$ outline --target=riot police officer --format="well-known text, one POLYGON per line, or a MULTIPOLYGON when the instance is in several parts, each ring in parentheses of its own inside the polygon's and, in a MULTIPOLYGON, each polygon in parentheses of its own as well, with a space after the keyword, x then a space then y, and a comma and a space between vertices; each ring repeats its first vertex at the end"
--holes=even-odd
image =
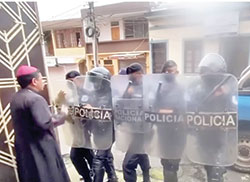
MULTIPOLYGON (((70 152, 70 158, 73 164, 77 171, 82 177, 85 182, 92 182, 92 175, 91 177, 93 158, 94 154, 92 150, 87 148, 83 148, 78 138, 80 136, 73 136, 73 140, 72 145, 70 152)), ((69 101, 67 100, 66 95, 67 94, 62 91, 60 91, 57 98, 55 102, 56 102, 58 106, 63 104, 67 105, 69 101)), ((81 75, 78 71, 71 71, 67 73, 65 77, 67 81, 68 80, 71 81, 69 85, 72 85, 71 82, 74 82, 75 78, 81 75)), ((72 117, 68 116, 67 120, 73 125, 75 126, 73 130, 75 130, 79 123, 75 123, 74 119, 72 117)), ((78 86, 77 89, 78 95, 83 95, 78 93, 80 92, 86 92, 78 86)), ((84 132, 85 138, 89 138, 87 131, 85 134, 84 132)), ((79 102, 82 99, 78 98, 79 102)), ((76 133, 78 132, 76 131, 72 131, 76 133)))
MULTIPOLYGON (((94 83, 94 90, 91 94, 92 99, 91 99, 93 104, 90 105, 93 107, 101 107, 112 106, 112 101, 111 92, 110 81, 111 75, 109 71, 105 68, 103 67, 97 67, 92 69, 87 73, 90 77, 91 76, 101 79, 92 80, 94 83)), ((111 182, 117 182, 118 180, 117 176, 116 176, 114 164, 113 159, 113 155, 111 151, 111 146, 109 149, 105 150, 97 150, 96 154, 94 157, 93 162, 94 178, 94 182, 103 182, 104 174, 105 170, 106 172, 108 177, 108 181, 111 182)), ((109 123, 98 123, 95 127, 96 132, 93 132, 97 135, 103 136, 107 132, 113 132, 108 129, 110 128, 109 123)), ((98 142, 96 141, 94 137, 94 142, 98 142)), ((113 142, 114 140, 114 135, 113 137, 113 142)))
MULTIPOLYGON (((149 159, 147 154, 136 154, 130 151, 130 147, 125 155, 125 157, 123 163, 123 170, 124 180, 127 182, 135 182, 136 180, 136 169, 138 165, 139 164, 142 170, 143 176, 143 181, 146 182, 150 182, 150 177, 149 173, 150 165, 149 159)), ((133 63, 127 67, 126 72, 129 76, 129 79, 131 82, 130 86, 127 89, 123 96, 125 98, 133 98, 137 97, 138 98, 142 98, 143 91, 142 84, 142 80, 143 70, 142 66, 138 63, 133 63)), ((140 140, 140 138, 143 139, 143 133, 136 133, 134 137, 135 140, 140 140)), ((138 145, 135 141, 136 144, 133 144, 133 140, 131 145, 138 145)), ((139 142, 143 144, 143 141, 139 142)))
MULTIPOLYGON (((191 102, 188 106, 192 108, 191 110, 196 112, 206 112, 215 113, 229 111, 234 107, 232 96, 230 94, 230 84, 228 84, 228 88, 225 88, 226 82, 230 82, 221 73, 226 73, 226 63, 223 57, 219 55, 214 53, 210 53, 205 56, 201 61, 199 65, 200 75, 200 82, 196 83, 191 89, 193 92, 191 102)), ((224 156, 226 152, 229 155, 225 146, 225 138, 227 138, 234 135, 226 132, 220 128, 215 128, 211 127, 208 129, 200 128, 195 130, 191 130, 193 136, 197 137, 197 145, 200 149, 198 156, 201 157, 197 161, 201 160, 201 164, 205 164, 205 168, 207 175, 207 182, 223 182, 224 180, 223 176, 226 172, 225 168, 221 162, 225 162, 224 158, 228 158, 228 156, 224 156)))
MULTIPOLYGON (((168 159, 164 158, 161 159, 161 163, 163 166, 164 182, 178 182, 177 173, 179 169, 180 158, 184 149, 185 145, 185 130, 183 124, 177 124, 173 123, 172 125, 167 124, 158 126, 158 133, 160 141, 160 145, 159 143, 161 153, 163 152, 170 157, 168 159), (178 128, 178 130, 175 129, 178 128)), ((176 80, 176 76, 179 72, 177 68, 177 64, 172 60, 167 60, 164 64, 161 72, 166 75, 163 75, 166 79, 165 83, 167 88, 162 88, 162 92, 157 94, 156 99, 157 102, 154 108, 161 108, 158 112, 165 113, 180 113, 185 111, 185 106, 183 90, 177 82, 176 80)))

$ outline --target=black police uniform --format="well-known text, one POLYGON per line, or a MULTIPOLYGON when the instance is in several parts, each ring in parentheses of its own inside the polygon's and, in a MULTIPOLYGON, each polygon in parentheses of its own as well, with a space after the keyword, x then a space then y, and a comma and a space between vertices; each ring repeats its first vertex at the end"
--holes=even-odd
MULTIPOLYGON (((180 159, 184 150, 186 142, 186 134, 187 134, 185 125, 184 121, 180 123, 164 123, 162 124, 158 123, 157 128, 159 139, 160 153, 164 155, 172 156, 173 158, 166 159, 162 158, 161 163, 163 166, 164 182, 177 182, 178 180, 177 176, 177 172, 179 168, 180 159), (178 128, 178 130, 175 129, 178 128)), ((176 79, 176 75, 164 74, 161 78, 165 81, 156 95, 155 102, 153 109, 157 112, 161 109, 171 110, 174 114, 178 114, 183 115, 186 109, 186 105, 184 99, 184 95, 183 88, 177 83, 176 79)))
POLYGON ((92 172, 93 158, 94 154, 92 150, 91 149, 83 148, 72 147, 70 153, 70 158, 77 171, 83 178, 85 182, 90 182, 92 181, 91 176, 92 172))
MULTIPOLYGON (((191 103, 192 111, 199 112, 218 112, 231 111, 233 103, 232 102, 232 95, 228 95, 222 92, 219 88, 213 92, 211 91, 224 80, 224 75, 207 75, 201 76, 202 82, 201 80, 201 85, 197 85, 197 87, 193 89, 194 91, 192 101, 198 101, 191 103), (216 93, 220 91, 220 94, 216 93)), ((210 154, 212 159, 216 160, 220 151, 220 149, 224 144, 223 138, 225 137, 225 134, 220 131, 219 127, 218 129, 203 131, 198 134, 198 141, 202 147, 204 151, 211 151, 210 154), (213 150, 210 146, 215 145, 218 147, 213 147, 213 150)), ((204 165, 205 169, 207 173, 207 178, 208 182, 223 182, 224 180, 223 176, 226 172, 226 168, 222 166, 216 166, 204 165)), ((204 153, 200 151, 201 155, 204 153)))
MULTIPOLYGON (((192 87, 193 93, 191 97, 192 102, 188 105, 190 106, 192 111, 205 112, 215 112, 213 113, 231 111, 235 110, 235 105, 233 102, 233 95, 229 92, 225 92, 221 86, 224 84, 226 85, 230 85, 229 79, 225 79, 225 76, 218 74, 221 73, 225 73, 227 69, 226 63, 223 57, 215 53, 209 53, 202 59, 199 65, 200 72, 201 74, 200 79, 200 83, 192 87)), ((222 132, 220 128, 214 128, 211 131, 205 130, 199 133, 199 132, 193 133, 197 135, 198 140, 201 150, 200 155, 205 154, 205 155, 200 157, 204 158, 206 157, 209 152, 209 159, 211 163, 215 163, 219 161, 219 156, 221 148, 224 144, 223 138, 227 138, 230 133, 226 133, 222 132), (215 146, 212 148, 209 146, 215 146)), ((223 174, 227 172, 224 166, 212 166, 206 165, 205 169, 207 173, 207 178, 208 182, 224 182, 223 174)), ((190 132, 196 132, 191 130, 190 132)))
MULTIPOLYGON (((95 174, 94 178, 94 182, 102 182, 103 180, 104 175, 104 171, 106 171, 108 177, 108 181, 111 182, 115 182, 117 181, 117 177, 115 171, 113 155, 111 151, 111 146, 109 149, 105 150, 97 150, 96 154, 93 161, 93 169, 95 174)), ((112 106, 111 94, 111 90, 109 90, 108 95, 102 95, 101 97, 102 91, 101 93, 97 93, 93 94, 98 97, 95 98, 99 100, 98 101, 99 107, 102 105, 112 106)), ((109 134, 109 132, 112 132, 106 129, 110 128, 110 124, 112 124, 112 128, 114 128, 113 123, 99 123, 99 126, 96 126, 96 130, 100 132, 99 135, 104 136, 102 135, 109 134)), ((114 141, 114 135, 113 136, 113 143, 114 141)), ((99 132, 95 132, 96 134, 99 132)), ((113 133, 114 134, 114 130, 113 133)))
MULTIPOLYGON (((127 182, 136 182, 137 177, 136 174, 136 169, 139 163, 143 173, 143 181, 146 182, 150 182, 150 178, 149 174, 150 164, 149 159, 147 154, 136 154, 130 151, 130 148, 129 148, 125 156, 123 163, 123 170, 124 180, 127 182)), ((125 93, 123 97, 126 98, 142 98, 142 84, 136 84, 133 82, 130 87, 132 88, 134 92, 132 94, 126 93, 125 93)), ((144 135, 143 133, 134 133, 134 138, 136 139, 133 141, 137 143, 135 144, 131 143, 131 147, 138 144, 139 138, 142 138, 142 140, 140 141, 143 141, 144 135)), ((141 143, 139 145, 142 145, 143 142, 139 142, 141 143)), ((139 146, 137 146, 137 147, 138 148, 139 146)))
MULTIPOLYGON (((92 169, 93 161, 94 154, 92 150, 87 148, 73 146, 71 149, 70 154, 70 158, 77 171, 83 178, 85 182, 92 182, 92 177, 93 173, 92 169)), ((77 91, 79 96, 79 103, 82 104, 87 104, 83 102, 81 98, 83 96, 88 96, 85 98, 89 98, 89 94, 86 90, 80 89, 78 87, 77 91)), ((85 136, 83 137, 87 140, 86 141, 90 142, 90 137, 88 132, 85 132, 84 134, 85 136)))
MULTIPOLYGON (((104 174, 106 171, 108 179, 108 182, 116 182, 119 180, 118 179, 115 172, 114 161, 113 155, 111 151, 111 150, 112 145, 109 149, 105 150, 97 150, 93 160, 94 182, 103 182, 104 174)), ((103 107, 112 108, 112 101, 111 90, 110 85, 105 85, 107 84, 111 84, 107 82, 101 82, 100 88, 95 90, 92 94, 91 92, 92 101, 91 106, 96 107, 103 107)), ((99 138, 105 135, 110 135, 110 131, 114 133, 113 129, 114 131, 113 121, 112 123, 104 122, 105 123, 97 122, 95 126, 95 131, 94 133, 100 136, 94 136, 94 142, 96 142, 99 140, 95 140, 95 137, 99 138)), ((102 75, 103 77, 108 76, 106 77, 110 77, 108 70, 102 67, 97 67, 90 71, 90 72, 93 76, 96 74, 102 75)), ((113 136, 113 143, 114 141, 114 135, 113 136)))

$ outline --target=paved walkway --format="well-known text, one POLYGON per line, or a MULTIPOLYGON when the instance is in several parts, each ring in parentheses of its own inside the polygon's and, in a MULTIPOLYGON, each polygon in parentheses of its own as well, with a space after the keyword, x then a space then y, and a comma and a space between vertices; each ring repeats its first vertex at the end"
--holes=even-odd
MULTIPOLYGON (((196 165, 198 166, 188 165, 182 165, 178 173, 179 178, 179 182, 206 182, 206 177, 205 172, 202 166, 196 165)), ((163 180, 162 168, 160 162, 159 158, 154 158, 150 157, 151 167, 150 174, 152 182, 162 182, 163 180)), ((250 174, 239 173, 234 171, 228 170, 227 174, 225 176, 225 182, 250 182, 250 174)), ((122 160, 124 157, 124 153, 121 152, 115 149, 115 147, 114 146, 113 151, 115 161, 115 165, 119 182, 124 182, 122 172, 122 160)), ((64 157, 67 168, 72 182, 79 182, 80 177, 79 176, 71 162, 68 156, 67 156, 65 157, 64 157)), ((139 168, 137 171, 138 176, 137 180, 138 182, 142 182, 142 177, 140 168, 138 167, 139 168)))

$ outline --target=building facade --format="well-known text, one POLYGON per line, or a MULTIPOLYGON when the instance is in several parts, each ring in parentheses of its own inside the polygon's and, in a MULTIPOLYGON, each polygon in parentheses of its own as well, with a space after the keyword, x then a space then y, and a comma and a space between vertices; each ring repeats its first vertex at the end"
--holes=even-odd
POLYGON ((45 47, 46 61, 49 67, 49 73, 53 74, 57 70, 59 71, 63 69, 67 71, 72 69, 72 67, 78 70, 80 69, 77 67, 82 65, 81 63, 85 64, 84 60, 85 58, 85 45, 82 24, 80 17, 75 19, 70 19, 60 20, 48 21, 42 22, 42 27, 44 35, 45 47), (53 68, 53 73, 51 71, 53 68))
POLYGON ((152 71, 157 72, 163 60, 170 59, 175 60, 178 64, 181 72, 186 73, 194 73, 198 72, 198 64, 203 56, 208 53, 213 52, 221 54, 225 59, 227 63, 229 72, 237 76, 239 76, 242 70, 249 64, 250 42, 250 10, 249 3, 195 3, 183 4, 180 5, 176 4, 172 6, 166 5, 168 6, 159 7, 144 15, 148 18, 149 24, 149 36, 152 59, 152 71))
MULTIPOLYGON (((13 96, 20 88, 16 80, 15 74, 19 66, 24 64, 38 67, 43 76, 43 80, 47 87, 47 70, 44 61, 41 43, 41 32, 39 19, 38 17, 37 4, 33 2, 10 2, 0 1, 0 8, 1 19, 0 24, 0 172, 0 181, 9 182, 19 182, 18 178, 14 144, 15 137, 10 110, 10 103, 13 96)), ((47 89, 46 87, 43 94, 49 103, 49 101, 47 89)))
MULTIPOLYGON (((130 64, 134 62, 138 62, 142 64, 146 73, 150 71, 150 60, 148 38, 148 20, 144 17, 144 13, 150 11, 150 3, 146 2, 127 2, 125 3, 120 3, 108 5, 97 7, 95 7, 96 24, 100 31, 100 35, 98 39, 98 56, 99 64, 106 67, 113 74, 117 74, 120 69, 126 67, 130 64)), ((88 69, 94 67, 93 55, 92 48, 92 38, 87 37, 85 33, 86 49, 86 57, 88 69)), ((84 9, 81 11, 85 30, 89 26, 88 22, 89 14, 88 16, 89 9, 84 9)))

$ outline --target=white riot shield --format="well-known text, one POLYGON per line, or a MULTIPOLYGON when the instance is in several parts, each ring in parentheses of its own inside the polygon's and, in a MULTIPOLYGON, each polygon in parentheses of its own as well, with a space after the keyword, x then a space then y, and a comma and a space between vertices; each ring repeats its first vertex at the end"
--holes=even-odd
POLYGON ((151 131, 149 124, 145 122, 144 118, 143 103, 143 89, 142 80, 136 81, 132 81, 129 76, 123 76, 119 75, 117 76, 113 76, 111 80, 112 88, 113 105, 113 109, 115 125, 115 129, 116 147, 123 151, 128 151, 132 153, 145 153, 145 150, 150 131, 151 131))
POLYGON ((100 150, 104 150, 110 148, 112 144, 113 140, 113 132, 112 109, 112 101, 111 94, 110 81, 105 79, 100 78, 93 76, 82 76, 74 78, 75 89, 75 93, 72 97, 76 98, 74 104, 69 107, 69 114, 72 119, 72 125, 76 126, 71 129, 74 134, 73 141, 74 141, 72 145, 76 147, 81 147, 100 150))
POLYGON ((152 125, 152 135, 146 150, 150 154, 161 158, 170 159, 181 159, 185 147, 186 141, 186 136, 187 134, 185 118, 186 104, 185 100, 184 77, 177 77, 176 75, 164 74, 153 74, 149 75, 145 75, 143 78, 144 107, 145 117, 145 121, 152 125))
POLYGON ((198 77, 190 77, 189 80, 193 80, 193 83, 189 85, 188 93, 189 91, 188 99, 189 97, 187 119, 189 131, 187 149, 188 158, 193 162, 205 165, 220 166, 230 166, 236 162, 238 137, 237 128, 238 124, 237 117, 237 80, 233 75, 227 74, 205 74, 198 77))
POLYGON ((68 114, 65 124, 58 127, 59 133, 63 140, 62 143, 64 143, 69 146, 73 146, 75 147, 82 146, 82 141, 78 140, 78 138, 74 136, 76 135, 74 134, 79 133, 82 131, 80 129, 79 131, 80 126, 78 126, 79 122, 75 122, 77 118, 72 118, 69 111, 75 106, 73 105, 78 105, 78 101, 77 97, 75 97, 77 94, 76 88, 75 84, 71 81, 67 80, 58 80, 52 85, 51 86, 52 94, 52 98, 56 107, 56 112, 58 112, 62 111, 68 114), (79 130, 78 132, 75 131, 79 130))

